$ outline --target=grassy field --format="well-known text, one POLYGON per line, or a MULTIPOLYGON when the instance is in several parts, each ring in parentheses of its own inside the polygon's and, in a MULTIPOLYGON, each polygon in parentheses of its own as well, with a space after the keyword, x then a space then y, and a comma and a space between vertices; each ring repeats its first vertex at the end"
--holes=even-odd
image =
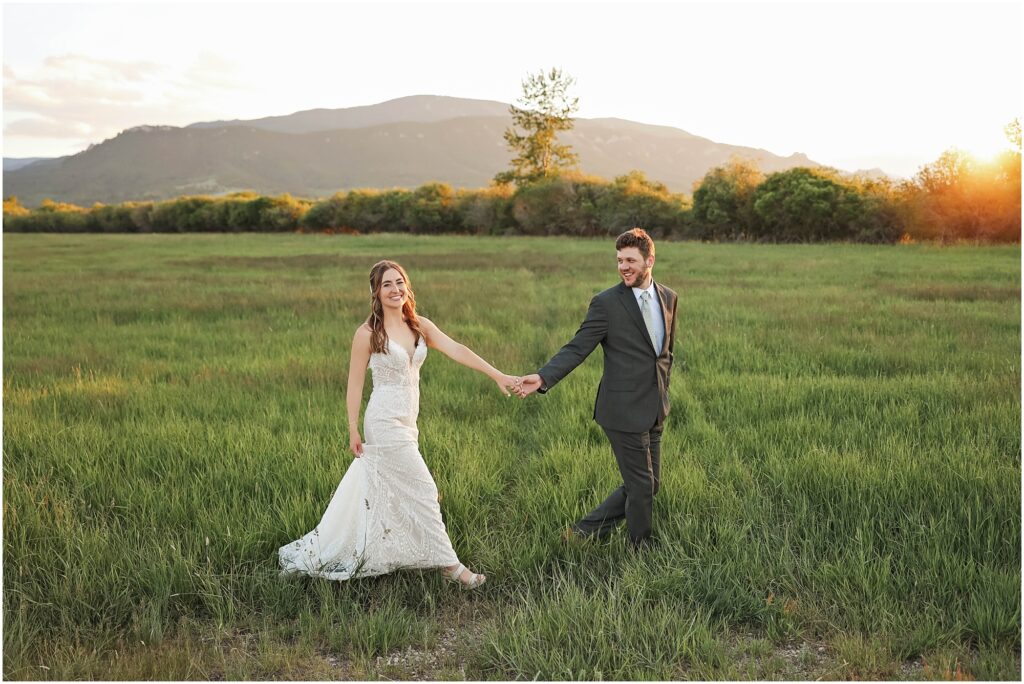
POLYGON ((681 294, 672 410, 662 446, 663 486, 654 506, 659 548, 639 557, 625 549, 624 531, 601 544, 562 547, 559 532, 618 484, 614 458, 590 411, 602 363, 599 351, 548 395, 508 400, 485 378, 432 353, 422 376, 421 449, 438 483, 449 531, 461 558, 490 577, 480 592, 461 592, 433 572, 410 571, 345 583, 277 577, 276 549, 316 524, 348 463, 344 392, 350 336, 368 311, 367 272, 377 258, 397 258, 409 271, 423 313, 507 373, 533 372, 573 335, 592 294, 617 282, 610 240, 288 235, 5 235, 3 258, 3 676, 16 679, 510 678, 669 679, 1019 678, 1021 633, 1020 248, 660 244, 655 276, 681 294))

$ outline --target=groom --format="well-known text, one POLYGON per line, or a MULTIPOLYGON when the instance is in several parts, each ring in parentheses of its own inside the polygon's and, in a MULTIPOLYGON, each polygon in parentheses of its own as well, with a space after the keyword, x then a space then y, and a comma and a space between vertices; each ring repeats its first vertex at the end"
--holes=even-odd
POLYGON ((592 297, 587 314, 575 336, 536 374, 524 376, 518 393, 522 398, 534 392, 546 393, 581 363, 600 343, 604 352, 604 369, 595 404, 594 419, 604 430, 611 444, 623 481, 601 504, 569 528, 566 537, 603 537, 625 518, 630 544, 634 547, 645 545, 651 537, 653 500, 660 483, 660 442, 669 404, 669 386, 675 337, 676 292, 653 281, 652 272, 655 261, 655 249, 652 239, 639 227, 619 235, 616 241, 618 269, 622 282, 592 297))

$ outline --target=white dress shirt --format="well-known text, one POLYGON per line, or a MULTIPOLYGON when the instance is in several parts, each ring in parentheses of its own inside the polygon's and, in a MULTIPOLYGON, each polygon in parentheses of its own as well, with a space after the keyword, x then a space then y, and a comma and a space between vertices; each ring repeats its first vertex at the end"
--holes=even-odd
POLYGON ((642 310, 642 305, 641 294, 645 291, 650 293, 650 297, 649 304, 651 308, 652 320, 656 339, 652 341, 657 345, 657 352, 659 356, 664 346, 665 334, 665 323, 659 298, 652 278, 650 286, 646 289, 635 287, 631 288, 637 301, 638 307, 642 310))

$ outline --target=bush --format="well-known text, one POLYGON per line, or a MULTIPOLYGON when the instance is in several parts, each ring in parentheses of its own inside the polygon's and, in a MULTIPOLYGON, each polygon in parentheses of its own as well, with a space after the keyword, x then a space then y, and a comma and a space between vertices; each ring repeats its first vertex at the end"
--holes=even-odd
POLYGON ((375 190, 353 190, 346 193, 337 193, 330 198, 313 204, 299 223, 305 227, 322 230, 347 229, 363 232, 388 232, 408 230, 405 213, 410 193, 404 190, 379 191, 375 190))
POLYGON ((735 158, 729 164, 715 168, 708 172, 696 188, 693 197, 693 208, 691 218, 692 237, 703 240, 739 240, 751 235, 756 218, 753 208, 754 192, 765 178, 753 161, 735 158))
POLYGON ((94 206, 88 216, 89 232, 118 233, 129 233, 138 232, 138 227, 133 217, 135 205, 130 202, 117 205, 98 205, 94 206))
POLYGON ((914 179, 903 187, 906 232, 911 238, 947 242, 965 240, 994 242, 1019 242, 1021 235, 1021 159, 1019 151, 1007 150, 991 163, 982 164, 965 153, 949 149, 933 163, 923 167, 914 179))
POLYGON ((88 210, 75 205, 55 202, 49 199, 44 199, 39 208, 26 214, 18 210, 22 208, 14 201, 11 205, 12 215, 7 214, 8 205, 5 201, 4 229, 17 232, 81 233, 89 230, 88 210))
POLYGON ((479 190, 463 190, 457 194, 455 208, 460 223, 464 230, 478 234, 503 235, 516 232, 516 225, 511 213, 513 189, 512 185, 498 185, 479 190))
POLYGON ((905 234, 916 239, 947 241, 965 239, 1004 242, 1020 241, 1020 153, 1008 152, 995 164, 983 167, 951 152, 923 170, 915 180, 897 187, 887 180, 842 177, 835 170, 798 168, 763 176, 752 163, 737 159, 711 170, 695 188, 692 204, 687 196, 673 192, 636 170, 610 181, 577 173, 565 173, 520 186, 499 185, 477 190, 454 190, 444 183, 430 183, 413 190, 352 189, 319 201, 244 192, 221 197, 196 196, 164 201, 97 205, 89 209, 47 200, 36 210, 28 210, 12 197, 4 201, 4 230, 11 232, 274 232, 304 230, 371 232, 451 233, 598 236, 613 236, 638 225, 657 238, 791 242, 849 241, 894 243, 905 234))
POLYGON ((404 204, 403 223, 412 233, 431 234, 462 232, 462 227, 459 214, 456 209, 455 193, 448 184, 432 183, 418 188, 410 194, 404 204))
POLYGON ((633 227, 641 226, 656 239, 682 235, 685 229, 686 217, 690 210, 690 203, 684 196, 670 193, 663 183, 649 181, 641 171, 634 171, 616 178, 612 184, 603 186, 596 203, 599 228, 599 234, 616 236, 633 227))
POLYGON ((894 213, 886 211, 884 200, 877 197, 871 198, 859 191, 857 187, 845 182, 832 170, 822 169, 796 168, 772 174, 754 191, 752 202, 754 219, 750 234, 754 239, 775 242, 807 242, 867 240, 873 241, 894 240, 899 234, 899 228, 888 224, 894 213))
POLYGON ((598 193, 596 186, 601 180, 566 174, 548 177, 534 183, 519 187, 512 197, 512 214, 520 233, 527 235, 566 235, 587 236, 600 234, 596 205, 598 193))

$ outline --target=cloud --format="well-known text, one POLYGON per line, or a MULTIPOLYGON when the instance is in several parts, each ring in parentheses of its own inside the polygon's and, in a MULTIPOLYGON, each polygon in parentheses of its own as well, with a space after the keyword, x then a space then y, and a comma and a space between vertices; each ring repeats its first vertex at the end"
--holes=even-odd
POLYGON ((79 139, 86 138, 95 132, 89 125, 81 123, 68 124, 57 120, 44 118, 17 119, 4 127, 5 135, 46 138, 62 138, 79 139))
POLYGON ((175 68, 149 61, 123 61, 97 58, 80 54, 50 55, 35 69, 19 68, 17 74, 10 65, 4 64, 4 134, 11 141, 21 138, 79 139, 85 142, 99 142, 127 128, 145 124, 184 125, 205 118, 217 118, 218 112, 211 111, 209 103, 217 93, 248 88, 238 77, 239 69, 235 62, 205 50, 186 66, 175 68))
POLYGON ((108 60, 98 60, 80 55, 62 55, 47 58, 41 67, 28 77, 18 77, 10 67, 5 65, 4 92, 5 109, 64 119, 82 105, 104 103, 116 106, 139 102, 145 99, 144 86, 159 77, 162 67, 150 62, 116 62, 108 60))
POLYGON ((74 54, 67 54, 47 57, 43 62, 44 68, 58 72, 74 74, 79 77, 90 79, 106 79, 115 78, 128 82, 140 82, 159 75, 165 69, 160 64, 148 61, 126 62, 122 61, 98 59, 86 55, 74 54))
POLYGON ((245 85, 238 80, 237 75, 240 66, 237 62, 208 51, 203 51, 198 57, 184 72, 183 84, 187 87, 210 87, 220 89, 244 89, 245 85))
POLYGON ((81 104, 107 103, 115 105, 144 101, 144 96, 140 89, 102 81, 68 78, 50 78, 42 81, 36 81, 24 79, 12 79, 4 85, 4 100, 5 108, 20 111, 63 113, 67 110, 81 104))

